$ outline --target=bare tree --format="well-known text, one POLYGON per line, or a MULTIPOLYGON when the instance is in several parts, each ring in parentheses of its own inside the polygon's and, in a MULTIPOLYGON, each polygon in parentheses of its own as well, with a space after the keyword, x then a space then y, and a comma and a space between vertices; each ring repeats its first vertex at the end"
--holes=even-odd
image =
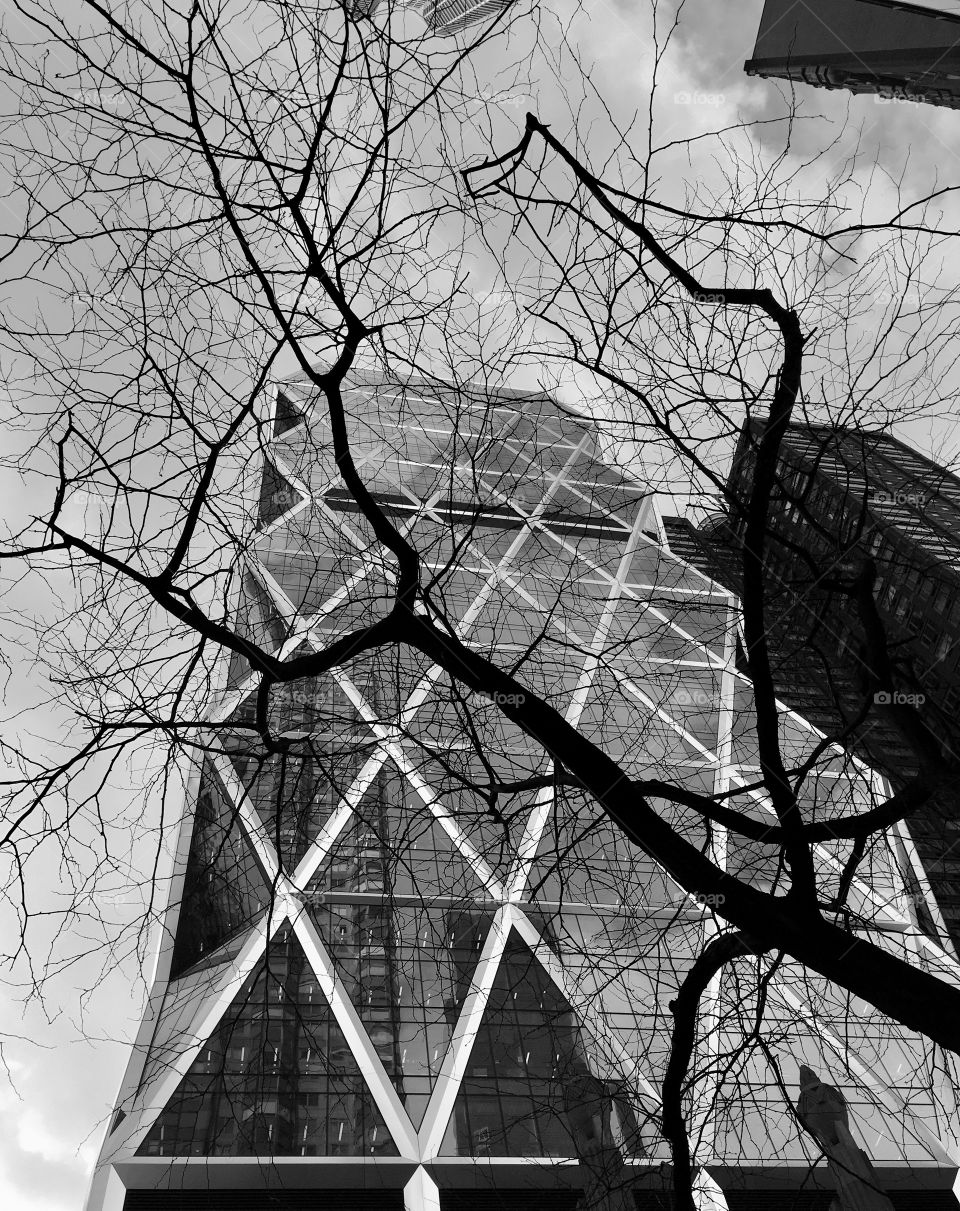
MULTIPOLYGON (((846 373, 839 400, 802 394, 804 360, 822 375, 824 358, 813 319, 804 332, 801 315, 821 319, 828 348, 843 342, 834 335, 838 317, 851 330, 863 305, 860 291, 898 256, 910 267, 943 241, 933 217, 906 205, 889 228, 890 243, 854 260, 848 242, 880 224, 825 224, 822 204, 790 212, 769 197, 745 196, 733 180, 721 214, 688 199, 683 207, 661 205, 643 192, 602 181, 531 113, 516 147, 464 173, 475 199, 509 198, 517 215, 511 236, 540 248, 552 272, 529 288, 528 305, 557 332, 556 352, 613 387, 624 406, 624 431, 640 446, 655 440, 721 501, 726 517, 705 553, 719 578, 737 590, 742 608, 742 670, 751 687, 750 708, 756 719, 760 780, 780 821, 783 848, 774 883, 786 874, 784 901, 803 917, 805 903, 853 919, 847 896, 858 874, 870 877, 868 851, 894 823, 939 810, 941 855, 958 785, 952 721, 933 706, 923 711, 915 662, 901 626, 889 626, 883 609, 898 578, 923 577, 928 562, 886 548, 881 576, 874 557, 882 540, 868 508, 873 485, 866 460, 826 512, 808 501, 815 483, 808 471, 799 490, 797 467, 780 448, 793 416, 829 427, 888 427, 897 413, 896 396, 881 409, 869 398, 876 383, 900 372, 916 358, 926 372, 950 347, 952 323, 925 333, 921 318, 934 297, 952 315, 953 295, 942 289, 921 297, 909 271, 889 305, 865 357, 831 365, 833 380, 846 373), (871 735, 878 766, 891 772, 897 793, 855 819, 813 822, 808 762, 790 768, 777 702, 795 696, 799 651, 831 690, 815 698, 827 741, 852 750, 854 739, 871 735), (836 894, 826 894, 807 841, 829 836, 851 838, 836 894), (735 479, 719 475, 708 445, 724 437, 736 416, 746 416, 735 479), (825 247, 850 261, 839 300, 815 268, 825 247), (858 642, 859 685, 831 684, 838 651, 858 642), (786 307, 762 283, 765 269, 798 290, 797 306, 786 307), (808 524, 804 534, 784 532, 783 509, 801 510, 808 524), (780 352, 749 314, 751 309, 767 319, 780 352), (903 350, 904 333, 919 329, 914 347, 903 350), (556 176, 557 163, 569 170, 566 184, 556 176), (751 364, 762 372, 753 382, 744 372, 751 364), (566 244, 556 238, 558 226, 570 235, 566 244)), ((691 968, 676 1004, 677 1026, 664 1094, 681 1184, 690 1182, 680 1095, 693 1051, 693 1016, 709 980, 735 956, 765 950, 746 917, 728 918, 745 932, 721 935, 691 968)), ((704 812, 739 841, 769 837, 769 831, 731 813, 704 812)), ((863 952, 843 950, 848 978, 863 952)), ((924 402, 932 412, 945 404, 933 388, 924 402)))
MULTIPOLYGON (((105 878, 130 876, 143 856, 120 849, 103 787, 119 761, 149 743, 159 784, 189 759, 200 767, 201 839, 183 889, 184 917, 201 922, 207 904, 226 914, 209 937, 177 934, 177 969, 194 966, 231 931, 277 900, 285 872, 318 831, 317 785, 333 803, 359 778, 371 731, 342 734, 352 709, 369 729, 385 725, 439 795, 459 804, 452 827, 470 831, 493 872, 501 851, 515 853, 532 804, 566 803, 551 852, 529 855, 533 884, 628 839, 636 849, 632 877, 681 891, 667 917, 683 929, 613 942, 605 964, 587 937, 568 944, 604 978, 632 947, 670 988, 652 990, 650 1053, 660 1055, 663 1110, 621 1097, 620 1130, 657 1123, 671 1146, 679 1206, 693 1206, 694 1165, 688 1141, 760 1062, 776 1063, 772 1041, 799 986, 836 1030, 852 997, 929 1042, 931 1071, 958 1048, 959 999, 951 957, 882 932, 885 907, 870 889, 895 878, 893 827, 956 782, 952 764, 918 759, 918 772, 889 797, 841 748, 845 735, 805 732, 782 711, 767 638, 768 549, 781 439, 804 394, 808 362, 847 376, 842 408, 861 421, 870 392, 843 341, 871 279, 903 248, 933 258, 940 239, 932 219, 851 220, 836 203, 852 173, 831 180, 826 199, 792 205, 789 161, 729 179, 729 197, 659 203, 648 155, 636 189, 602 179, 541 119, 529 114, 519 144, 497 155, 511 121, 477 82, 506 36, 537 41, 540 27, 516 4, 451 43, 405 26, 389 4, 368 15, 347 4, 192 5, 181 14, 134 5, 110 10, 90 0, 73 16, 28 1, 17 8, 28 32, 7 55, 9 204, 18 215, 3 248, 9 281, 19 292, 7 315, 9 405, 25 440, 10 464, 39 486, 2 552, 11 576, 54 586, 65 604, 13 623, 12 640, 44 645, 80 729, 64 751, 11 740, 5 843, 24 947, 30 935, 29 865, 53 847, 79 875, 64 912, 95 906, 105 878), (658 578, 598 640, 571 619, 600 620, 619 588, 598 554, 593 579, 542 539, 556 573, 536 589, 489 579, 499 558, 465 569, 460 555, 489 541, 479 513, 520 525, 555 467, 497 462, 497 394, 476 373, 499 371, 517 356, 570 361, 610 388, 598 423, 727 495, 709 446, 736 431, 744 413, 763 422, 740 498, 743 675, 733 677, 732 598, 721 591, 688 622, 658 578), (653 748, 658 707, 638 703, 621 667, 659 639, 708 651, 698 692, 716 704, 720 664, 757 753, 753 779, 676 778, 628 749, 643 714, 653 748), (259 549, 243 496, 258 495, 260 532, 286 516, 288 569, 306 551, 292 617, 278 617, 249 563, 259 549), (476 301, 464 290, 471 255, 493 248, 515 298, 532 310, 484 345, 476 301), (225 753, 255 806, 277 862, 271 876, 241 854, 236 808, 221 800, 210 764, 225 753), (396 437, 394 468, 370 464, 364 453, 389 442, 386 426, 446 416, 438 459, 405 459, 412 437, 396 437), (497 245, 500 228, 477 200, 500 195, 517 209, 508 237, 530 241, 530 262, 497 245), (307 498, 350 521, 324 534, 328 563, 317 562, 307 498), (399 397, 378 419, 356 401, 372 376, 399 397), (425 679, 434 687, 435 720, 407 718, 404 704, 425 679), (566 707, 586 660, 592 661, 589 708, 574 720, 566 707), (390 495, 409 461, 434 481, 408 485, 424 509, 390 495), (811 789, 839 760, 848 794, 838 804, 811 789), (275 446, 304 410, 314 409, 307 444, 275 446), (204 705, 223 696, 224 659, 239 707, 212 719, 204 705), (275 416, 263 404, 277 378, 289 381, 275 416), (260 616, 238 621, 236 605, 261 595, 260 616), (782 1018, 769 1024, 770 987, 777 983, 782 1018), (845 277, 857 243, 879 242, 845 277), (223 876, 228 904, 208 890, 223 876)), ((872 355, 882 383, 889 351, 901 376, 932 367, 952 335, 952 295, 905 340, 899 314, 886 318, 872 355)), ((381 818, 400 792, 382 785, 349 844, 355 862, 371 834, 395 890, 416 846, 381 818)), ((564 1128, 600 1186, 617 1182, 600 1109, 588 1124, 569 1111, 564 1128)), ((285 933, 243 990, 248 999, 305 979, 285 933)), ((543 1053, 562 1035, 571 1073, 601 1103, 567 1004, 556 1002, 543 1053)), ((885 686, 889 638, 878 625, 869 580, 859 572, 837 590, 856 596, 875 641, 876 685, 885 686)), ((696 740, 699 703, 667 654, 659 690, 696 740)), ((605 513, 646 508, 634 481, 609 482, 605 513)), ((162 794, 140 834, 159 856, 171 832, 162 794)), ((589 492, 546 519, 562 532, 565 509, 583 523, 589 492)), ((894 720, 912 743, 920 734, 908 709, 894 720)), ((338 931, 337 911, 316 901, 324 929, 338 931)), ((547 927, 528 947, 550 964, 547 927)), ((506 90, 523 87, 520 66, 500 77, 506 90)), ((257 1139, 258 1124, 237 1119, 233 1130, 257 1139)), ((543 898, 561 914, 567 887, 543 898)))

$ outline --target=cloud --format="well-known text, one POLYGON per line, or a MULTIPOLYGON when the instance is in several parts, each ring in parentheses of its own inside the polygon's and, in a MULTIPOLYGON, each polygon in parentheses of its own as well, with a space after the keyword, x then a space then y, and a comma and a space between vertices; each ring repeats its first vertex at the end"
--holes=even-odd
POLYGON ((26 1057, 9 1063, 15 1088, 0 1086, 0 1205, 13 1211, 28 1207, 33 1211, 75 1211, 81 1205, 97 1150, 98 1138, 89 1136, 95 1112, 102 1109, 96 1090, 106 1076, 117 1071, 108 1054, 96 1054, 91 1046, 58 1047, 44 1052, 27 1042, 6 1043, 7 1054, 12 1048, 26 1057))

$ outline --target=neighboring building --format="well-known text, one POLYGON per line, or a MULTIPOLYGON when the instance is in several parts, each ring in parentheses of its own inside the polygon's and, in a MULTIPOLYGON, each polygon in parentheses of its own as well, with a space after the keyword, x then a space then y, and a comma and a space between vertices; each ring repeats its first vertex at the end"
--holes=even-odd
POLYGON ((955 108, 960 107, 960 5, 956 1, 924 4, 901 3, 897 0, 766 0, 752 58, 745 63, 746 74, 787 79, 823 87, 916 101, 955 108))
MULTIPOLYGON (((853 748, 898 789, 918 771, 921 759, 913 742, 871 696, 877 671, 866 657, 865 634, 853 603, 837 592, 831 581, 851 577, 871 558, 877 569, 873 595, 891 642, 894 692, 919 711, 924 728, 948 764, 960 763, 960 479, 889 435, 793 423, 784 438, 771 510, 767 602, 775 677, 784 702, 831 735, 868 712, 850 736, 853 748)), ((909 825, 938 908, 939 921, 924 920, 925 927, 949 936, 960 950, 960 798, 945 792, 909 820, 909 825)), ((669 546, 736 592, 739 588, 743 519, 734 511, 697 529, 679 519, 666 519, 669 546)), ((761 424, 755 422, 742 430, 728 484, 735 499, 747 499, 761 424)))
MULTIPOLYGON (((387 649, 270 696, 271 750, 256 729, 256 681, 243 660, 233 660, 187 792, 182 836, 150 1004, 95 1176, 90 1211, 296 1209, 363 1211, 572 1211, 662 1207, 667 1151, 658 1129, 658 1096, 671 1037, 670 997, 715 927, 713 915, 623 837, 591 799, 558 782, 549 760, 486 699, 467 696, 411 651, 387 649)), ((370 490, 421 550, 434 602, 465 641, 493 654, 638 776, 646 773, 720 795, 757 780, 746 684, 736 671, 732 595, 663 548, 648 488, 602 460, 596 427, 542 395, 355 377, 344 392, 358 468, 370 490)), ((959 1159, 937 1116, 954 1096, 948 1061, 927 1064, 914 1040, 896 1041, 878 1014, 859 1013, 851 1077, 840 1066, 851 1031, 849 1005, 783 964, 767 983, 765 1019, 779 1074, 759 1055, 737 1061, 735 1084, 715 1101, 698 1090, 690 1119, 697 1159, 737 1208, 811 1206, 816 1151, 799 1138, 779 1081, 796 1090, 800 1063, 842 1085, 854 1127, 891 1190, 924 1191, 925 1207, 957 1206, 949 1192, 959 1159), (918 1074, 908 1096, 899 1092, 904 1055, 918 1074)), ((382 615, 389 602, 392 566, 336 475, 323 410, 301 378, 279 389, 256 492, 258 518, 241 574, 238 620, 248 636, 286 658, 382 615)), ((951 959, 915 930, 897 855, 876 847, 850 888, 850 908, 873 936, 938 964, 951 959)), ((700 1064, 718 1071, 751 1023, 751 996, 732 969, 706 993, 700 1064)), ((769 888, 778 882, 774 851, 733 840, 663 803, 659 809, 735 874, 769 888)), ((883 787, 865 765, 828 750, 809 785, 813 803, 871 803, 883 787)), ((791 753, 811 753, 820 737, 788 711, 782 721, 791 753)), ((745 790, 740 805, 768 819, 761 796, 745 790)), ((829 878, 835 856, 823 846, 817 856, 829 878)))

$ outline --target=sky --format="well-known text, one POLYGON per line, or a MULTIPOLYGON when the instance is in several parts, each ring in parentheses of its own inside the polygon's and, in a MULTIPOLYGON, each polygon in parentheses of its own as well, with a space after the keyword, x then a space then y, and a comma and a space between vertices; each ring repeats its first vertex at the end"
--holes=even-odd
MULTIPOLYGON (((0 984, 3 1055, 9 1080, 0 1073, 0 1206, 17 1211, 80 1211, 86 1194, 87 1181, 140 1016, 145 991, 137 963, 127 958, 105 973, 98 958, 54 978, 45 1003, 22 1004, 24 991, 0 984)), ((686 0, 673 49, 662 71, 658 135, 661 143, 719 129, 741 117, 763 122, 785 113, 784 86, 745 76, 741 64, 752 52, 762 0, 686 0)), ((802 87, 798 91, 805 113, 826 120, 797 125, 794 147, 798 162, 814 152, 825 131, 858 130, 862 178, 868 182, 873 165, 881 165, 894 179, 905 171, 908 190, 960 184, 960 113, 909 103, 880 103, 875 99, 802 87)), ((550 7, 590 68, 591 80, 616 120, 626 125, 645 97, 651 51, 635 15, 641 0, 551 0, 550 7)), ((545 90, 530 98, 519 89, 501 91, 496 61, 486 67, 505 119, 504 130, 521 124, 527 107, 560 129, 569 118, 561 95, 545 90)), ((937 414, 905 421, 897 431, 916 448, 952 463, 960 452, 960 439, 951 415, 937 414)), ((592 124, 587 145, 600 161, 610 137, 597 102, 580 113, 581 125, 592 124)), ((669 196, 686 151, 664 157, 660 196, 669 196)), ((482 300, 491 283, 492 267, 477 253, 477 294, 482 300)), ((115 788, 118 804, 137 794, 137 770, 130 770, 126 781, 115 788)), ((946 251, 948 277, 960 263, 960 251, 946 251)), ((890 193, 879 175, 872 182, 878 199, 890 193)), ((762 138, 773 147, 781 128, 770 126, 762 138)), ((16 690, 29 700, 29 686, 16 690)))

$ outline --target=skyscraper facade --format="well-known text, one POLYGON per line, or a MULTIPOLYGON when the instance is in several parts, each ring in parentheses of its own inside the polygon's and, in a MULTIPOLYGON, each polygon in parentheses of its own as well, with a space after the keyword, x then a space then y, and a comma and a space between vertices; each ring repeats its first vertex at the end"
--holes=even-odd
MULTIPOLYGON (((828 733, 851 729, 848 742, 898 789, 919 772, 925 733, 946 764, 960 767, 960 489, 959 478, 889 434, 793 423, 782 443, 771 510, 767 604, 778 687, 785 701, 828 733), (866 630, 854 600, 838 591, 837 581, 850 581, 869 559, 876 569, 872 590, 890 644, 890 684, 879 692, 916 709, 921 727, 920 743, 894 726, 883 701, 873 701, 880 669, 868 654, 866 630)), ((919 903, 934 906, 923 927, 960 948, 960 801, 953 790, 936 795, 907 821, 921 862, 916 876, 929 892, 919 903)), ((735 508, 698 530, 678 519, 666 522, 671 546, 736 592, 739 579, 744 516, 735 508)), ((742 430, 728 483, 734 501, 745 502, 761 425, 755 421, 742 430)))
POLYGON ((947 0, 936 3, 903 3, 893 0, 766 0, 752 58, 744 65, 748 75, 776 77, 832 89, 843 88, 856 93, 872 93, 882 97, 911 100, 955 108, 960 107, 960 4, 947 0))
MULTIPOLYGON (((210 713, 186 796, 181 839, 151 997, 95 1175, 89 1211, 143 1211, 148 1208, 386 1208, 455 1211, 497 1206, 663 1207, 668 1151, 659 1130, 659 1096, 673 1024, 668 1001, 718 924, 711 905, 680 890, 489 700, 465 690, 417 653, 392 646, 348 660, 328 675, 275 687, 263 704, 248 662, 236 656, 210 713)), ((664 548, 648 487, 606 460, 598 428, 542 395, 355 376, 343 393, 358 470, 383 510, 422 553, 427 608, 439 624, 499 662, 615 756, 628 776, 654 775, 714 795, 742 789, 741 807, 765 819, 746 683, 736 669, 734 596, 664 548)), ((785 962, 765 982, 766 1054, 743 1050, 756 1006, 754 983, 731 968, 705 996, 698 1063, 735 1074, 726 1084, 697 1086, 689 1120, 705 1207, 778 1206, 821 1181, 810 1169, 817 1155, 783 1102, 803 1063, 844 1088, 855 1127, 888 1186, 948 1199, 960 1154, 942 1115, 954 1093, 950 1071, 861 1005, 852 1055, 848 1006, 785 962)), ((394 559, 377 541, 335 469, 325 406, 302 377, 278 387, 255 493, 256 521, 239 575, 236 623, 247 637, 286 660, 384 615, 396 577, 394 559)), ((874 846, 849 888, 852 917, 870 937, 953 977, 956 962, 917 928, 897 846, 874 846)), ((865 763, 831 748, 815 760, 806 791, 810 811, 872 804, 887 788, 865 763)), ((771 890, 781 877, 772 850, 731 838, 665 801, 658 810, 736 875, 771 890)), ((819 733, 785 709, 781 719, 786 750, 797 761, 818 747, 819 733)), ((824 880, 839 878, 844 848, 818 848, 824 880)))

